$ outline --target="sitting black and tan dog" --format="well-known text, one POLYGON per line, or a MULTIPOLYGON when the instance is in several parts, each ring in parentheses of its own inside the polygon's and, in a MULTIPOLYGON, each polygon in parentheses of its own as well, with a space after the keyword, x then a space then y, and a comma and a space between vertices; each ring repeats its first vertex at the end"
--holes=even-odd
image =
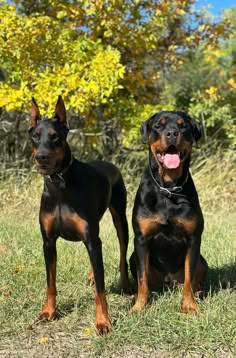
POLYGON ((55 110, 55 114, 51 120, 41 119, 39 108, 33 98, 32 103, 30 129, 31 139, 36 166, 40 174, 44 175, 44 187, 41 199, 39 218, 43 242, 43 246, 46 270, 47 283, 46 300, 39 318, 51 319, 55 316, 56 304, 56 264, 57 258, 56 243, 59 236, 67 240, 84 243, 88 252, 92 268, 89 279, 94 280, 95 288, 96 320, 96 329, 100 335, 111 331, 111 323, 108 315, 104 281, 104 272, 102 254, 102 246, 99 234, 99 222, 107 208, 110 210, 119 241, 120 253, 121 288, 125 291, 129 291, 129 284, 126 257, 128 242, 128 226, 126 216, 126 191, 120 171, 113 164, 103 161, 94 161, 90 163, 85 163, 75 159, 72 154, 67 141, 68 127, 66 116, 66 110, 61 96, 59 96, 55 110))
POLYGON ((135 199, 132 221, 135 235, 134 252, 130 259, 131 272, 138 282, 138 297, 132 311, 141 311, 147 304, 149 288, 157 289, 164 285, 172 287, 176 284, 183 284, 182 312, 197 312, 198 310, 193 293, 202 289, 208 266, 205 260, 200 253, 201 237, 204 225, 203 217, 195 187, 189 171, 190 157, 193 141, 197 141, 201 137, 200 125, 183 112, 171 112, 163 111, 154 115, 141 126, 142 141, 149 144, 149 162, 141 180, 135 199))

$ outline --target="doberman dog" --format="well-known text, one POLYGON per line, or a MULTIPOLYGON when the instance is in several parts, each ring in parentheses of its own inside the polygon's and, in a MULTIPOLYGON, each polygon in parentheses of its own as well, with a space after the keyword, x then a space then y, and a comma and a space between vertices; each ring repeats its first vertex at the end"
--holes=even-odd
POLYGON ((166 285, 172 287, 183 283, 182 312, 197 312, 198 309, 192 292, 201 291, 208 267, 206 261, 200 253, 201 237, 204 225, 203 217, 194 183, 189 171, 191 150, 193 142, 201 138, 201 133, 199 124, 183 112, 173 111, 160 111, 142 124, 141 133, 143 143, 149 143, 149 163, 141 180, 135 199, 132 218, 132 222, 135 236, 134 243, 134 252, 130 259, 131 272, 138 282, 138 296, 132 311, 141 311, 145 306, 148 299, 149 288, 156 290, 166 285))
POLYGON ((32 97, 31 117, 29 130, 31 137, 35 162, 38 172, 44 176, 44 187, 42 195, 39 217, 41 232, 43 240, 43 247, 46 269, 47 283, 46 300, 39 318, 51 319, 55 316, 56 296, 56 241, 59 236, 69 241, 82 241, 87 248, 92 268, 89 279, 94 281, 95 287, 96 321, 96 329, 99 334, 107 334, 111 329, 111 323, 108 315, 104 281, 104 269, 103 265, 101 241, 99 237, 99 222, 107 208, 110 210, 119 241, 120 255, 121 288, 125 292, 129 291, 128 268, 126 257, 128 242, 128 226, 126 216, 126 189, 120 172, 113 164, 103 161, 94 161, 90 163, 86 163, 76 160, 72 155, 67 140, 67 135, 69 130, 66 115, 66 111, 63 99, 59 96, 55 110, 55 116, 51 119, 41 119, 39 109, 35 101, 32 97))

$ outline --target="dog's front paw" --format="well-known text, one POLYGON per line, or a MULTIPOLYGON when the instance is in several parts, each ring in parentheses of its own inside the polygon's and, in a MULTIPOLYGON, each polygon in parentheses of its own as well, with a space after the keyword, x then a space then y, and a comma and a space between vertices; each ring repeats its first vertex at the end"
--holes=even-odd
POLYGON ((130 314, 141 312, 145 307, 146 305, 146 301, 142 300, 137 300, 135 304, 130 311, 130 314))
POLYGON ((52 320, 54 318, 55 314, 55 307, 53 307, 51 306, 46 303, 43 307, 43 308, 39 316, 39 320, 52 320))
POLYGON ((133 291, 133 289, 129 281, 130 280, 126 280, 126 281, 121 282, 121 294, 123 294, 123 293, 128 295, 132 295, 133 291))
POLYGON ((199 310, 198 309, 196 302, 192 298, 190 299, 187 298, 183 299, 182 304, 182 312, 185 313, 193 313, 197 314, 199 310))
POLYGON ((99 320, 97 319, 95 324, 96 328, 96 333, 99 335, 106 335, 111 332, 112 328, 112 326, 109 318, 101 320, 99 320))

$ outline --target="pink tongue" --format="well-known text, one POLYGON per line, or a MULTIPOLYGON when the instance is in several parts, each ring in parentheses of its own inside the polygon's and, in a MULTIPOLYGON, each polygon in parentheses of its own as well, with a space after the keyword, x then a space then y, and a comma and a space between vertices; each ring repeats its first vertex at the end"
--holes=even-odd
POLYGON ((170 169, 174 169, 179 167, 180 163, 180 159, 178 154, 165 154, 164 157, 164 162, 163 162, 166 168, 170 169))

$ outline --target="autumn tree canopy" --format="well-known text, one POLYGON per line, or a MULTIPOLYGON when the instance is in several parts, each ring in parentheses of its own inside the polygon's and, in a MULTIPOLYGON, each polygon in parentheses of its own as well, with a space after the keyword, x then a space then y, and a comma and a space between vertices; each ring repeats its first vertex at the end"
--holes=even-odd
POLYGON ((195 10, 193 0, 111 1, 97 0, 89 1, 79 0, 69 1, 51 0, 35 1, 17 0, 9 2, 0 0, 0 47, 1 69, 6 74, 0 85, 0 106, 7 111, 16 110, 28 112, 30 99, 33 94, 45 114, 52 115, 58 94, 62 94, 68 110, 86 118, 85 129, 99 132, 107 123, 115 122, 116 134, 121 136, 124 145, 129 146, 137 139, 140 123, 154 112, 163 108, 188 110, 199 119, 205 121, 204 126, 214 128, 216 122, 225 127, 225 133, 230 122, 222 123, 222 115, 230 121, 235 110, 235 95, 231 94, 235 87, 235 10, 226 11, 219 21, 215 21, 204 11, 200 12, 195 10))

